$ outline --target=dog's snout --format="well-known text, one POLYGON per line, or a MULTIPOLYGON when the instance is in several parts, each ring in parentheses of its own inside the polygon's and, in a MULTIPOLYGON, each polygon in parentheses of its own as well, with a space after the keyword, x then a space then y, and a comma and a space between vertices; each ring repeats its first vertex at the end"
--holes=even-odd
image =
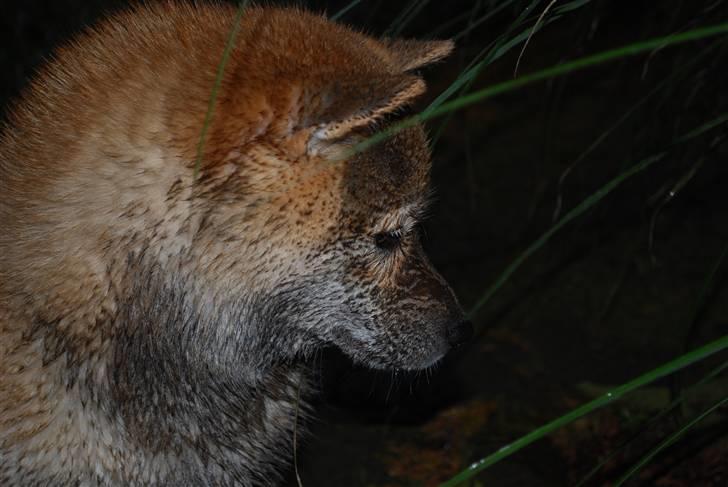
POLYGON ((468 342, 473 337, 473 326, 471 322, 467 321, 461 321, 448 328, 447 333, 447 339, 449 344, 453 347, 458 347, 468 342))

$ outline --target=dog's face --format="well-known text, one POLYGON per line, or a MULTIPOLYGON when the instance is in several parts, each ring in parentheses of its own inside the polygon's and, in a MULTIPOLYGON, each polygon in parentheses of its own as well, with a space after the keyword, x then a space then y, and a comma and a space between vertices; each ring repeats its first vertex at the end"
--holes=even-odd
POLYGON ((312 321, 296 324, 315 334, 322 340, 333 343, 356 361, 375 368, 421 369, 436 363, 452 346, 461 344, 470 332, 458 303, 449 286, 428 261, 420 243, 419 225, 426 212, 430 193, 429 181, 430 163, 428 145, 421 126, 404 131, 369 151, 346 161, 339 194, 340 208, 335 224, 310 254, 313 285, 307 298, 314 313, 312 321))
MULTIPOLYGON (((421 246, 417 227, 428 205, 430 162, 428 143, 421 126, 411 127, 370 148, 356 152, 357 143, 393 122, 392 117, 424 91, 424 82, 410 71, 446 56, 453 46, 448 42, 376 41, 313 17, 307 22, 320 24, 319 39, 306 30, 299 41, 319 60, 281 59, 285 54, 275 51, 257 54, 282 66, 276 74, 279 85, 250 82, 248 59, 232 60, 230 80, 245 80, 247 84, 231 82, 222 85, 221 100, 208 144, 205 164, 194 189, 203 211, 192 250, 198 268, 192 273, 232 304, 236 295, 246 296, 245 303, 232 306, 243 326, 259 323, 244 339, 280 353, 294 353, 332 343, 357 362, 376 368, 422 369, 436 363, 450 348, 466 340, 471 331, 451 289, 430 264, 421 246), (253 141, 241 146, 236 141, 244 133, 256 133, 253 141)), ((276 37, 296 37, 300 19, 292 26, 280 20, 259 30, 276 37)), ((241 340, 231 331, 223 341, 241 340)))
MULTIPOLYGON (((130 39, 124 43, 148 56, 188 38, 192 51, 169 50, 171 58, 155 66, 124 71, 134 80, 114 88, 117 71, 99 74, 104 90, 89 90, 96 98, 87 100, 82 92, 68 104, 103 108, 80 110, 75 131, 80 134, 63 169, 47 160, 47 171, 58 171, 59 204, 69 209, 77 226, 56 228, 65 238, 52 239, 66 263, 54 266, 57 278, 43 278, 44 283, 65 282, 55 298, 42 301, 82 309, 83 296, 66 276, 79 274, 94 284, 83 287, 92 296, 105 296, 104 308, 120 314, 119 326, 143 328, 141 335, 150 333, 174 355, 235 366, 246 360, 256 365, 271 357, 292 357, 332 343, 358 362, 377 368, 420 369, 434 364, 454 345, 464 342, 470 329, 451 290, 424 255, 417 230, 429 197, 430 150, 421 126, 411 127, 363 151, 352 150, 361 141, 401 119, 401 111, 426 90, 423 81, 414 71, 448 55, 452 42, 375 40, 318 16, 295 10, 248 9, 218 90, 214 116, 203 144, 200 135, 221 53, 227 40, 224 21, 214 35, 185 19, 169 20, 166 14, 149 21, 164 26, 158 44, 130 39), (193 169, 201 148, 199 173, 193 169)), ((96 65, 86 61, 75 63, 82 81, 96 65)), ((39 93, 66 90, 52 84, 39 87, 39 93)))
MULTIPOLYGON (((277 161, 274 151, 257 147, 255 159, 278 168, 256 184, 254 201, 215 194, 216 210, 210 213, 206 231, 212 236, 209 249, 220 249, 194 260, 208 260, 217 272, 209 278, 226 283, 238 282, 228 288, 245 296, 255 289, 256 301, 245 308, 244 314, 263 315, 265 323, 253 334, 258 341, 265 335, 270 343, 292 344, 289 351, 295 353, 300 347, 333 344, 357 362, 375 368, 422 369, 434 364, 453 346, 461 344, 471 332, 452 290, 429 262, 421 246, 418 227, 428 206, 430 162, 428 144, 421 126, 405 130, 373 148, 341 160, 277 161)), ((253 183, 242 175, 233 179, 253 183)))

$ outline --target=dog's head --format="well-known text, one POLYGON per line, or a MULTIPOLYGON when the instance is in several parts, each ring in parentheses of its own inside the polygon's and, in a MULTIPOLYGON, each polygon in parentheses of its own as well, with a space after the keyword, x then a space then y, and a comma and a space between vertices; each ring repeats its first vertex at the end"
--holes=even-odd
POLYGON ((186 6, 163 2, 154 7, 141 7, 114 18, 60 51, 21 104, 12 122, 20 128, 5 135, 6 178, 0 184, 4 194, 1 270, 6 293, 36 305, 29 313, 49 322, 62 321, 55 329, 70 341, 87 338, 98 323, 113 322, 169 344, 173 354, 223 362, 293 356, 332 343, 357 361, 375 367, 417 369, 432 365, 470 332, 453 292, 424 256, 417 229, 429 197, 430 152, 422 127, 414 126, 360 152, 357 145, 379 130, 391 126, 426 88, 416 70, 448 55, 453 45, 448 41, 377 40, 312 14, 292 9, 247 8, 218 87, 215 80, 235 17, 234 8, 186 6), (216 101, 210 124, 202 131, 212 92, 216 101), (28 265, 27 255, 49 255, 28 265))
POLYGON ((272 17, 253 12, 247 32, 257 32, 255 51, 244 35, 238 58, 233 56, 198 182, 201 198, 208 192, 210 204, 214 204, 199 232, 208 243, 200 261, 211 263, 202 270, 210 281, 221 280, 241 295, 255 295, 254 303, 246 306, 248 324, 261 323, 246 337, 251 342, 264 342, 271 350, 280 345, 290 352, 332 343, 356 361, 375 368, 421 369, 436 363, 452 347, 463 343, 472 332, 450 287, 429 262, 421 247, 418 226, 428 206, 430 153, 422 126, 411 127, 359 152, 360 144, 378 130, 393 125, 407 106, 424 91, 424 82, 413 71, 448 55, 453 45, 448 41, 374 40, 315 16, 293 11, 275 11, 272 17), (240 134, 246 134, 246 144, 239 144, 240 134))

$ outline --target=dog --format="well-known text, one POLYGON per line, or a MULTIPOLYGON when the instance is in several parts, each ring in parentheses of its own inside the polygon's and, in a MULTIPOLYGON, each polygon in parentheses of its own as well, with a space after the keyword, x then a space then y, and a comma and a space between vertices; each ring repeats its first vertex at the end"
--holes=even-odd
POLYGON ((417 70, 448 56, 452 42, 374 38, 300 9, 250 7, 238 18, 232 6, 161 3, 133 8, 109 18, 58 50, 13 107, 0 139, 0 484, 9 486, 54 485, 271 485, 290 459, 297 416, 308 414, 305 398, 312 393, 307 363, 316 351, 332 344, 356 362, 378 369, 421 369, 430 367, 473 332, 450 288, 425 257, 416 229, 429 200, 430 152, 422 126, 410 127, 365 150, 357 150, 361 141, 393 123, 426 89, 417 70))

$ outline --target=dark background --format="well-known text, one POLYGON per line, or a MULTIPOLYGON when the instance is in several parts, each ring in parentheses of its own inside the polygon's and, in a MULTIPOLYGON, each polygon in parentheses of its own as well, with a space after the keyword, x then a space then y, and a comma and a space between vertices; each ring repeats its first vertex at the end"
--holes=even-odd
MULTIPOLYGON (((558 200, 562 215, 640 159, 667 151, 665 158, 632 178, 583 215, 568 224, 523 264, 474 317, 479 332, 471 345, 447 358, 434 372, 410 376, 375 373, 353 366, 332 350, 316 363, 322 392, 311 434, 301 447, 298 463, 303 485, 436 485, 471 463, 550 420, 645 371, 728 332, 728 289, 722 256, 728 242, 726 122, 686 143, 674 143, 680 136, 728 111, 728 38, 724 35, 623 59, 509 92, 430 123, 435 157, 433 177, 437 198, 425 230, 425 244, 435 264, 449 280, 468 310, 507 266, 553 224, 558 200), (602 142, 580 160, 581 153, 603 138, 602 142)), ((727 358, 724 353, 644 389, 555 433, 483 473, 472 485, 523 486, 574 485, 607 454, 617 452, 586 485, 608 485, 653 446, 711 404, 728 395, 728 380, 722 375, 695 387, 690 387, 727 358), (685 403, 656 421, 647 421, 681 393, 685 403)), ((520 62, 521 74, 629 43, 727 21, 728 1, 594 0, 554 21, 534 35, 520 62)), ((0 103, 4 108, 19 92, 53 48, 99 18, 127 4, 120 0, 5 1, 0 8, 0 103)), ((660 455, 633 480, 633 485, 728 485, 728 410, 719 410, 660 455)), ((448 61, 427 70, 431 98, 446 88, 481 49, 508 30, 531 1, 516 1, 457 41, 457 53, 448 61)), ((497 8, 503 1, 429 1, 401 33, 407 37, 457 37, 469 21, 497 8)), ((371 34, 382 35, 409 2, 363 0, 341 19, 371 34)), ((512 79, 520 44, 482 71, 472 90, 512 79)), ((300 3, 332 15, 349 2, 320 0, 300 3)), ((525 25, 529 29, 549 2, 539 2, 525 25)))

